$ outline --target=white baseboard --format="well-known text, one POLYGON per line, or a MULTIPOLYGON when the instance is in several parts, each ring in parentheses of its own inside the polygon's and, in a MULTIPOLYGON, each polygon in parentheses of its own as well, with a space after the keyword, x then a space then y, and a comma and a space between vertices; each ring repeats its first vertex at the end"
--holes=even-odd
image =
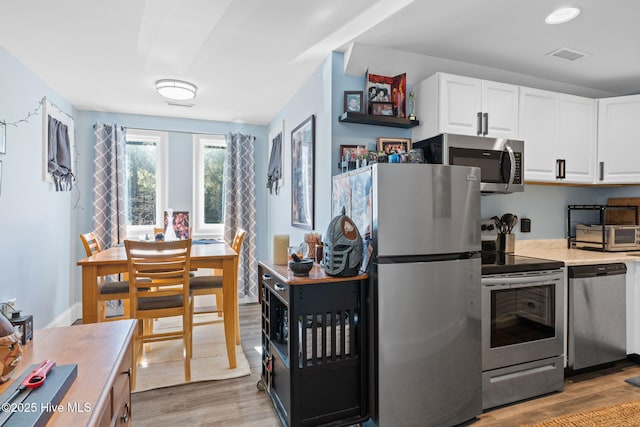
POLYGON ((74 322, 82 317, 82 303, 77 303, 70 307, 61 314, 51 322, 44 327, 47 328, 68 326, 72 325, 74 322))

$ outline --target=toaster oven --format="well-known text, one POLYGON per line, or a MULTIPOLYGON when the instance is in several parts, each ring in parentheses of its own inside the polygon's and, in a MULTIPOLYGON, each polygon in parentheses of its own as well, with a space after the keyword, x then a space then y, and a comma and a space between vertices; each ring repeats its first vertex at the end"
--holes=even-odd
POLYGON ((598 249, 608 251, 629 251, 640 250, 640 225, 594 225, 578 224, 576 227, 575 248, 598 249))

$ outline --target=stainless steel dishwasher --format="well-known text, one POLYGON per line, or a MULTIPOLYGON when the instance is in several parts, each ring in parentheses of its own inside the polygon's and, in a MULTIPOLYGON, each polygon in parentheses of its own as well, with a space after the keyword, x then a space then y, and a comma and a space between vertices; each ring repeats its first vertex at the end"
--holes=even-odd
POLYGON ((626 265, 622 263, 575 266, 568 267, 569 284, 568 291, 569 312, 568 317, 568 367, 575 370, 624 359, 626 355, 626 265))

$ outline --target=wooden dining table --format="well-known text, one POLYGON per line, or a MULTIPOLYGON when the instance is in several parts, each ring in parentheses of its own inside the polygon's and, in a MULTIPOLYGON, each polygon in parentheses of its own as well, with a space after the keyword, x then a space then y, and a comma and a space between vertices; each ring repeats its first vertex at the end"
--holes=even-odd
MULTIPOLYGON (((223 320, 229 365, 232 369, 236 367, 236 344, 240 343, 237 290, 237 271, 238 255, 228 244, 221 243, 192 244, 191 253, 191 269, 205 268, 222 269, 223 273, 223 320)), ((127 272, 128 268, 126 252, 124 246, 116 246, 104 250, 77 262, 82 269, 82 323, 96 323, 98 311, 98 277, 102 276, 127 272)))

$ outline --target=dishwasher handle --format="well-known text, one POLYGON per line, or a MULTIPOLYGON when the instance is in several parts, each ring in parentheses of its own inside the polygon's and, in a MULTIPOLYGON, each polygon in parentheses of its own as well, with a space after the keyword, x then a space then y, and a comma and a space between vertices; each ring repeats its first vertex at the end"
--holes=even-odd
POLYGON ((613 263, 611 264, 602 264, 590 265, 572 266, 568 267, 568 278, 590 278, 604 276, 625 275, 627 270, 625 263, 613 263))

